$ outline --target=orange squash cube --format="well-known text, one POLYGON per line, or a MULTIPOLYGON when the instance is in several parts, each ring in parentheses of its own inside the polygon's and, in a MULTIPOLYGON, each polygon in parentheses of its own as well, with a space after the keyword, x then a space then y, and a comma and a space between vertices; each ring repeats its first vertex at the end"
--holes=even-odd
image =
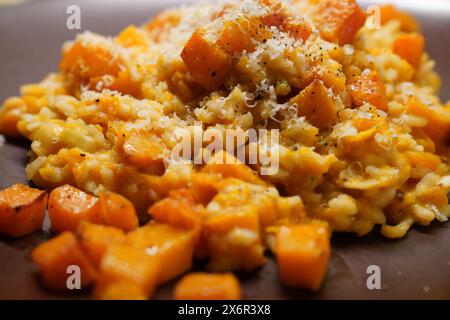
POLYGON ((408 102, 407 106, 408 112, 414 115, 419 116, 425 118, 428 122, 424 130, 427 135, 436 142, 440 142, 447 137, 450 132, 450 108, 442 108, 429 106, 424 104, 414 97, 412 97, 408 102))
POLYGON ((161 140, 155 137, 150 138, 148 137, 143 137, 136 133, 132 133, 127 136, 124 141, 122 148, 124 155, 126 160, 135 165, 140 167, 153 166, 163 167, 164 165, 163 161, 164 157, 164 148, 163 144, 161 140))
POLYGON ((215 44, 208 41, 204 34, 204 30, 199 29, 193 33, 191 37, 187 42, 181 54, 182 59, 195 80, 208 90, 215 90, 223 85, 229 74, 232 63, 232 57, 224 50, 215 44))
POLYGON ((78 229, 77 234, 82 248, 87 254, 94 265, 99 266, 105 253, 109 247, 115 244, 126 243, 126 235, 122 230, 112 227, 89 223, 85 221, 82 221, 78 229))
POLYGON ((384 85, 376 71, 372 71, 369 73, 363 73, 355 78, 349 85, 350 94, 353 100, 353 105, 357 107, 361 106, 366 103, 369 103, 381 110, 386 111, 388 110, 387 102, 384 85))
POLYGON ((424 51, 425 41, 423 36, 419 34, 403 34, 405 35, 398 36, 395 40, 392 48, 393 52, 405 60, 412 66, 417 69, 420 64, 422 55, 424 51))
POLYGON ((308 122, 321 130, 329 130, 337 121, 337 112, 335 103, 329 94, 327 89, 321 81, 315 80, 307 87, 300 92, 297 96, 293 97, 290 101, 291 104, 296 104, 298 109, 298 116, 304 116, 308 122))
POLYGON ((402 31, 409 32, 414 32, 419 30, 419 24, 415 18, 409 14, 400 10, 396 9, 394 5, 389 4, 380 6, 381 24, 384 24, 392 20, 396 20, 400 22, 400 26, 402 31))
POLYGON ((128 234, 127 240, 130 246, 140 249, 143 252, 158 259, 161 267, 158 276, 158 283, 164 283, 182 274, 191 268, 194 249, 194 238, 192 232, 176 228, 163 224, 148 224, 128 234))
POLYGON ((66 73, 71 73, 82 79, 86 80, 90 78, 106 75, 116 76, 120 70, 120 60, 114 57, 114 53, 104 46, 96 45, 89 43, 85 43, 82 41, 76 41, 68 47, 63 53, 62 59, 60 63, 60 70, 66 73))
POLYGON ((219 182, 222 180, 221 175, 217 174, 199 173, 195 173, 192 178, 190 189, 196 201, 206 206, 214 197, 218 192, 219 182))
POLYGON ((149 208, 148 214, 149 213, 157 223, 165 223, 174 227, 192 230, 197 233, 199 233, 202 227, 202 218, 194 207, 196 204, 190 203, 186 200, 178 198, 169 197, 159 201, 149 208))
POLYGON ((37 231, 41 229, 43 224, 47 202, 47 193, 43 191, 20 184, 16 184, 6 189, 0 191, 0 233, 2 233, 14 237, 21 237, 37 231))
POLYGON ((133 46, 141 47, 145 48, 147 45, 145 34, 135 26, 133 25, 129 25, 129 26, 122 30, 116 38, 116 41, 125 47, 135 47, 133 46))
POLYGON ((253 52, 255 49, 255 45, 251 36, 247 27, 249 26, 250 22, 245 20, 243 21, 233 20, 225 22, 222 33, 217 42, 220 47, 228 53, 232 55, 236 53, 240 53, 244 51, 249 52, 253 52))
POLYGON ((86 220, 93 223, 103 223, 103 219, 100 210, 98 200, 97 198, 69 185, 65 185, 54 189, 50 194, 48 210, 51 223, 51 230, 55 232, 71 231, 76 232, 81 221, 86 220))
POLYGON ((104 223, 106 225, 114 227, 121 229, 125 231, 130 231, 135 229, 138 227, 139 223, 138 217, 133 204, 129 200, 122 196, 118 194, 111 192, 107 192, 100 195, 99 203, 104 223))
POLYGON ((360 28, 364 25, 366 17, 364 13, 355 0, 325 0, 320 1, 314 16, 314 20, 318 29, 324 39, 342 45, 353 43, 356 35, 360 28))
POLYGON ((130 290, 135 298, 142 299, 147 299, 151 297, 158 283, 158 277, 160 270, 159 259, 148 254, 143 250, 122 244, 118 244, 110 247, 106 252, 101 262, 99 278, 94 291, 94 298, 99 299, 123 299, 130 298, 130 290))
POLYGON ((255 171, 243 163, 239 161, 236 157, 227 152, 223 151, 215 154, 201 170, 200 173, 216 174, 220 174, 224 178, 236 178, 253 184, 264 185, 268 184, 260 178, 255 171))
POLYGON ((93 265, 80 246, 75 235, 70 232, 64 232, 56 237, 36 247, 32 252, 32 259, 39 267, 42 281, 47 288, 55 290, 68 290, 67 281, 69 276, 68 269, 69 266, 79 266, 81 273, 81 288, 85 288, 91 284, 96 278, 97 274, 93 265))
POLYGON ((311 290, 318 290, 320 287, 326 274, 330 252, 329 233, 327 225, 323 223, 313 223, 306 225, 295 225, 287 227, 281 227, 276 237, 276 257, 280 276, 283 283, 288 286, 300 287, 311 290))
POLYGON ((266 14, 262 16, 261 21, 264 25, 271 27, 275 27, 284 32, 288 33, 293 37, 298 40, 305 40, 311 35, 312 30, 309 24, 303 19, 299 21, 295 21, 286 11, 281 2, 267 1, 261 1, 264 5, 268 7, 270 11, 266 14))
POLYGON ((184 276, 177 284, 174 290, 174 299, 179 300, 238 300, 242 298, 241 288, 238 279, 232 274, 219 274, 197 273, 191 273, 191 274, 184 276))

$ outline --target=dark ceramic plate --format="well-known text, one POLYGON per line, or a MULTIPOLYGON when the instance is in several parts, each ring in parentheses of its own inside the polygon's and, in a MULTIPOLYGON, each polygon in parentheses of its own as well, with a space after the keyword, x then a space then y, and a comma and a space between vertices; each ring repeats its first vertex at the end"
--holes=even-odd
MULTIPOLYGON (((253 273, 240 275, 245 298, 250 299, 450 299, 450 224, 436 224, 428 228, 414 227, 404 239, 393 241, 382 238, 377 230, 363 238, 344 234, 334 235, 332 242, 333 250, 328 275, 323 287, 318 293, 313 293, 285 288, 280 284, 273 258, 269 258, 265 267, 253 273), (375 264, 381 268, 381 290, 369 290, 366 283, 368 276, 367 267, 375 264)), ((0 8, 0 100, 18 94, 19 85, 38 81, 48 73, 56 69, 62 43, 75 37, 77 31, 66 30, 66 8, 71 4, 80 5, 82 30, 90 30, 102 34, 113 35, 129 24, 140 24, 158 11, 179 1, 169 0, 164 1, 138 0, 117 1, 101 0, 91 1, 85 0, 57 1, 36 0, 16 6, 0 8)), ((65 299, 88 298, 88 292, 67 295, 48 292, 39 284, 35 268, 29 258, 31 249, 49 237, 42 232, 17 240, 0 237, 0 299, 65 299)), ((427 41, 427 50, 437 62, 437 68, 443 78, 443 88, 441 96, 445 100, 450 98, 450 11, 438 5, 433 7, 434 1, 429 1, 421 7, 413 6, 418 1, 401 1, 406 3, 422 22, 427 41)), ((7 141, 0 149, 0 189, 18 182, 26 182, 24 171, 28 144, 23 141, 7 141)), ((156 298, 161 299, 171 298, 172 283, 159 289, 156 298)))

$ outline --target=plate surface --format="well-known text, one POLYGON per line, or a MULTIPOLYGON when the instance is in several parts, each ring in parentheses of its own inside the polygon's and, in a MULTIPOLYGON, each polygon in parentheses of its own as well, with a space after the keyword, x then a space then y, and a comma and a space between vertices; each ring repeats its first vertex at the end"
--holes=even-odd
MULTIPOLYGON (((332 242, 333 250, 327 279, 322 289, 316 293, 284 288, 279 281, 274 260, 270 257, 266 266, 253 273, 240 275, 245 299, 450 299, 450 224, 436 224, 428 228, 414 227, 404 239, 393 241, 382 238, 377 230, 362 238, 345 234, 334 235, 332 242), (375 264, 381 268, 382 290, 369 290, 366 283, 368 276, 367 267, 375 264)), ((0 8, 0 100, 19 93, 19 85, 36 82, 50 72, 56 70, 59 59, 61 46, 64 41, 73 39, 79 31, 66 29, 66 9, 71 3, 81 6, 81 31, 88 30, 107 35, 114 35, 129 24, 141 24, 158 11, 180 1, 168 0, 164 1, 140 0, 115 1, 99 0, 94 1, 82 0, 38 0, 12 7, 0 8)), ((29 258, 31 249, 50 236, 42 232, 17 240, 0 237, 0 299, 76 299, 89 297, 86 292, 67 295, 46 291, 39 283, 34 266, 29 258)), ((450 99, 450 13, 428 10, 414 12, 421 21, 427 41, 427 50, 437 62, 437 68, 443 79, 442 99, 450 99)), ((0 189, 18 182, 26 182, 24 169, 28 144, 23 141, 7 141, 0 149, 0 189)), ((158 289, 155 299, 166 299, 171 297, 173 282, 158 289)))

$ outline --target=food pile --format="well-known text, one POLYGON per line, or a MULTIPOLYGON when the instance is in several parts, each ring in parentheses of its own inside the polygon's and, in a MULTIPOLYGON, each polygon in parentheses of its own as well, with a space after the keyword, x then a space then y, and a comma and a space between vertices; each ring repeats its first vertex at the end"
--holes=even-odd
POLYGON ((275 254, 282 284, 317 291, 326 275, 332 232, 351 232, 363 236, 379 224, 384 237, 402 238, 413 224, 429 225, 433 220, 446 221, 450 215, 447 195, 450 190, 449 152, 450 102, 443 104, 437 96, 441 82, 428 55, 424 51, 425 41, 414 18, 389 5, 381 7, 381 26, 366 23, 367 15, 354 0, 246 0, 195 5, 167 10, 140 27, 128 26, 117 37, 105 37, 87 31, 64 45, 59 70, 37 84, 22 86, 21 96, 7 99, 0 110, 0 133, 10 137, 25 137, 31 141, 30 161, 26 168, 28 179, 45 192, 19 184, 0 192, 0 232, 17 238, 41 229, 47 207, 53 238, 37 247, 32 254, 47 288, 67 290, 67 266, 76 265, 81 269, 83 287, 92 286, 95 299, 148 299, 158 286, 181 276, 191 268, 193 259, 206 260, 208 273, 189 274, 178 283, 174 295, 177 299, 239 299, 242 295, 236 277, 223 272, 258 269, 265 263, 267 250, 275 254), (279 169, 273 175, 260 175, 262 164, 218 163, 213 159, 234 159, 232 153, 218 152, 210 162, 199 164, 171 159, 171 152, 177 144, 176 130, 183 127, 198 135, 195 126, 200 125, 200 135, 211 129, 222 132, 228 129, 266 129, 279 131, 279 169))

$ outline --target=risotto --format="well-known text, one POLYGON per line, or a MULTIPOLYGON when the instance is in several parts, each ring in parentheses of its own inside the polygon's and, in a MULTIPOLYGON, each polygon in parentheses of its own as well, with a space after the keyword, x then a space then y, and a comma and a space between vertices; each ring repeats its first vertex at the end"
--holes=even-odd
POLYGON ((161 13, 144 25, 127 27, 115 37, 107 37, 86 31, 63 46, 59 70, 38 83, 22 86, 21 96, 7 99, 0 111, 0 133, 10 137, 24 136, 31 141, 30 160, 26 168, 27 177, 39 187, 51 189, 67 184, 97 196, 108 190, 123 195, 133 203, 139 213, 143 213, 153 204, 154 216, 163 215, 167 207, 157 208, 161 201, 174 198, 173 192, 187 189, 199 196, 204 219, 215 219, 225 212, 246 212, 257 218, 255 225, 250 218, 229 231, 211 221, 209 228, 220 235, 210 241, 209 257, 211 270, 250 270, 264 263, 264 248, 284 250, 274 242, 273 235, 286 224, 326 221, 333 232, 349 232, 364 236, 379 224, 384 237, 402 238, 413 224, 428 225, 434 220, 445 222, 450 215, 447 195, 450 190, 448 135, 450 131, 450 103, 442 103, 438 96, 440 80, 434 69, 434 63, 424 51, 424 40, 416 20, 390 6, 381 7, 380 26, 366 21, 367 15, 353 0, 295 0, 289 1, 247 0, 204 4, 172 9, 161 13), (257 175, 262 164, 240 165, 236 168, 225 165, 187 163, 171 159, 171 152, 178 142, 175 131, 185 127, 195 135, 212 128, 221 132, 227 129, 278 129, 279 170, 273 175, 257 175), (245 251, 225 250, 220 241, 235 245, 246 244, 245 251), (200 124, 200 132, 193 129, 200 124))

